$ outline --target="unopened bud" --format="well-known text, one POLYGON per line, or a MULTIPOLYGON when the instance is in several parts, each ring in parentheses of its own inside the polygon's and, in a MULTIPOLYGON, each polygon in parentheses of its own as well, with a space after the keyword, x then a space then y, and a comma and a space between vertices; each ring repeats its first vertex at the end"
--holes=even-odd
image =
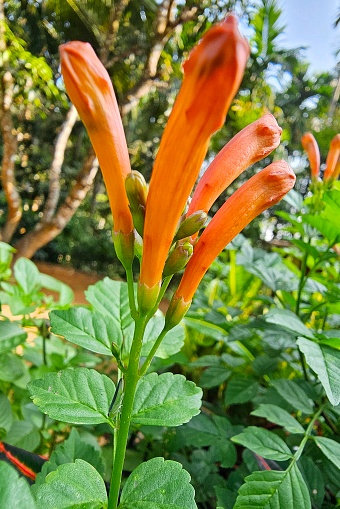
POLYGON ((149 286, 143 283, 138 283, 137 296, 139 311, 142 316, 146 316, 156 305, 160 289, 160 284, 156 283, 153 287, 149 287, 149 286))
POLYGON ((126 270, 131 267, 134 257, 134 233, 132 230, 129 234, 125 234, 120 231, 118 232, 113 232, 113 240, 116 253, 118 258, 126 270))
POLYGON ((181 223, 175 236, 174 241, 188 237, 198 232, 202 228, 203 228, 206 223, 207 219, 207 213, 201 210, 198 210, 189 216, 181 223))
POLYGON ((189 242, 185 242, 181 243, 178 243, 168 256, 164 269, 163 273, 163 277, 166 277, 176 273, 183 269, 186 265, 191 257, 193 253, 193 245, 189 242))
POLYGON ((135 231, 135 239, 134 246, 135 256, 140 260, 142 259, 143 251, 143 241, 141 237, 137 231, 135 231))
POLYGON ((180 323, 183 318, 190 307, 192 301, 185 302, 182 297, 177 297, 174 295, 171 301, 165 317, 165 328, 168 332, 170 330, 180 323))
POLYGON ((131 171, 127 176, 125 180, 125 187, 134 224, 135 227, 138 233, 142 236, 144 226, 145 208, 147 196, 147 185, 144 178, 142 174, 136 171, 131 171))

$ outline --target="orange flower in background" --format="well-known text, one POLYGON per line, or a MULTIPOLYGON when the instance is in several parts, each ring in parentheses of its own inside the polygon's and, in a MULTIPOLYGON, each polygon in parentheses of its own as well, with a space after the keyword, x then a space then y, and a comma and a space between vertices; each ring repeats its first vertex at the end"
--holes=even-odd
POLYGON ((131 171, 127 145, 120 115, 115 95, 109 75, 92 48, 88 43, 74 41, 60 46, 61 64, 61 69, 67 93, 75 106, 87 130, 98 159, 104 179, 113 216, 114 231, 126 234, 133 232, 133 224, 124 185, 127 174, 131 171))
POLYGON ((189 307, 194 294, 204 275, 214 260, 230 241, 246 226, 256 217, 269 207, 279 202, 287 192, 293 188, 296 178, 294 173, 287 163, 283 161, 273 163, 252 177, 237 190, 216 213, 194 247, 194 252, 185 270, 179 286, 174 295, 167 313, 167 324, 170 328, 178 323, 189 307))
POLYGON ((226 188, 248 167, 269 155, 280 144, 280 137, 282 130, 278 125, 272 114, 266 114, 261 118, 242 129, 218 154, 208 168, 199 182, 192 198, 187 215, 189 216, 196 211, 201 210, 208 212, 215 201, 226 188))
POLYGON ((320 170, 320 153, 319 148, 317 142, 312 133, 308 132, 302 136, 301 141, 303 147, 307 154, 310 164, 311 172, 311 176, 312 180, 318 179, 320 170))
POLYGON ((326 161, 326 167, 324 173, 324 180, 327 181, 333 178, 337 178, 339 169, 336 166, 339 160, 340 152, 340 134, 336 134, 332 139, 326 161), (336 168, 336 173, 334 172, 336 168))
POLYGON ((240 85, 249 53, 249 45, 239 32, 235 16, 229 15, 225 21, 211 28, 203 37, 199 44, 193 49, 184 65, 184 80, 163 135, 152 174, 147 201, 143 240, 143 255, 140 279, 140 284, 146 289, 156 288, 160 283, 165 262, 180 219, 191 191, 196 181, 207 150, 207 146, 212 134, 223 125, 227 111, 240 85))

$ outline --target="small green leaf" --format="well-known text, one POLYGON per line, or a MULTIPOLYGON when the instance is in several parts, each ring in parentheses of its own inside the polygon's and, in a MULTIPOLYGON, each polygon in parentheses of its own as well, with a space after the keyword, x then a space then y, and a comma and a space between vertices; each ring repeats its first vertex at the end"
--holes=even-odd
POLYGON ((181 464, 176 462, 156 457, 138 466, 132 473, 125 483, 122 491, 119 509, 198 509, 194 500, 194 490, 190 483, 190 475, 183 469, 181 464))
POLYGON ((312 401, 308 397, 306 393, 294 380, 284 379, 275 379, 271 380, 271 384, 285 401, 286 401, 294 408, 301 411, 306 414, 312 414, 314 405, 312 401))
POLYGON ((336 467, 340 469, 340 443, 328 438, 324 437, 314 436, 313 439, 317 445, 323 453, 336 467))
POLYGON ((107 509, 107 497, 105 485, 102 478, 92 465, 78 458, 74 463, 69 463, 61 465, 54 471, 47 475, 44 483, 37 487, 35 494, 37 509, 107 509))
POLYGON ((27 333, 16 323, 2 320, 0 320, 0 353, 11 350, 17 346, 25 341, 27 337, 27 333))
POLYGON ((94 352, 105 355, 112 356, 111 345, 114 341, 119 347, 122 343, 122 334, 116 322, 109 316, 105 316, 101 315, 97 312, 93 312, 88 309, 80 307, 64 310, 57 310, 50 313, 52 332, 56 334, 64 336, 67 340, 82 347, 94 352))
POLYGON ((277 424, 285 428, 288 432, 293 433, 304 433, 305 431, 299 422, 288 412, 280 407, 276 405, 270 404, 260 404, 260 406, 255 410, 250 413, 253 415, 266 418, 270 422, 277 424))
POLYGON ((186 326, 191 328, 209 337, 213 338, 217 341, 226 341, 227 334, 226 330, 219 326, 209 322, 202 320, 201 318, 197 319, 198 318, 185 317, 184 321, 186 326))
POLYGON ((298 318, 296 314, 289 310, 285 309, 273 308, 264 316, 265 322, 272 323, 290 331, 294 337, 299 336, 303 336, 309 338, 314 338, 312 331, 306 327, 302 321, 298 318))
POLYGON ((47 373, 44 378, 33 381, 28 384, 28 389, 34 402, 40 409, 44 413, 48 414, 51 418, 75 424, 97 424, 105 422, 109 422, 107 415, 110 403, 115 391, 115 386, 111 379, 104 375, 99 374, 97 371, 85 368, 71 368, 55 373, 47 373))
POLYGON ((31 494, 29 486, 27 482, 23 477, 19 477, 19 475, 15 469, 3 461, 0 461, 0 507, 4 509, 17 509, 21 508, 28 509, 38 509, 31 494))
POLYGON ((66 306, 71 304, 74 299, 74 293, 72 289, 68 285, 47 274, 41 273, 39 275, 39 279, 41 287, 55 292, 59 293, 59 300, 57 303, 58 306, 66 306))
POLYGON ((14 275, 17 282, 20 287, 23 291, 25 295, 29 295, 35 290, 41 288, 40 281, 40 274, 38 269, 34 263, 30 260, 22 257, 18 259, 14 265, 14 275))
POLYGON ((311 509, 311 504, 308 489, 298 468, 294 465, 285 471, 271 471, 255 472, 245 478, 245 484, 241 485, 234 509, 311 509))
POLYGON ((0 356, 0 380, 9 382, 13 382, 17 380, 23 376, 25 372, 25 366, 22 358, 15 355, 11 353, 6 353, 0 356))
POLYGON ((232 371, 226 368, 226 367, 222 365, 220 366, 216 366, 210 367, 204 370, 200 378, 199 385, 203 388, 210 388, 218 386, 227 380, 231 376, 232 371))
POLYGON ((304 338, 299 338, 297 342, 299 348, 302 353, 304 353, 307 363, 317 375, 325 390, 328 398, 333 406, 340 404, 340 351, 329 346, 315 343, 304 338))
POLYGON ((193 416, 198 414, 200 410, 202 394, 202 390, 191 381, 187 381, 183 375, 168 373, 160 374, 152 373, 143 377, 140 381, 137 388, 132 415, 132 421, 137 424, 164 426, 177 426, 189 421, 193 416))
POLYGON ((199 447, 205 447, 218 444, 222 441, 224 441, 234 434, 232 428, 230 421, 224 417, 213 415, 212 418, 202 413, 201 413, 191 419, 186 425, 181 427, 177 430, 177 434, 183 436, 184 445, 199 447))
POLYGON ((245 403, 253 399, 257 394, 259 389, 259 385, 253 378, 241 377, 236 376, 228 382, 227 387, 225 393, 225 403, 228 405, 245 403))
POLYGON ((14 421, 6 436, 6 442, 12 445, 32 452, 39 446, 40 442, 40 435, 36 427, 32 423, 25 421, 14 421))
POLYGON ((279 461, 284 461, 289 459, 293 456, 290 450, 283 440, 274 433, 262 428, 251 426, 246 428, 243 432, 231 438, 232 441, 246 447, 264 458, 279 461))

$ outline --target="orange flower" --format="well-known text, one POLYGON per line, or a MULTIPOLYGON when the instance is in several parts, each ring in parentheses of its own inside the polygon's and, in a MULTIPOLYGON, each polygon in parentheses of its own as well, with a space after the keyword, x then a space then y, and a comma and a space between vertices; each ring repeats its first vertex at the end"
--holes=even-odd
POLYGON ((223 191, 249 166, 269 155, 280 144, 280 137, 282 130, 278 125, 272 114, 266 114, 261 118, 241 130, 218 154, 208 168, 198 183, 188 210, 187 217, 196 211, 201 210, 208 212, 214 202, 223 191))
POLYGON ((183 317, 201 280, 213 261, 229 242, 246 226, 257 216, 269 207, 279 202, 287 192, 293 188, 295 181, 295 174, 286 162, 280 161, 273 163, 247 181, 231 196, 215 215, 199 239, 194 248, 194 252, 185 270, 179 286, 174 295, 167 313, 167 327, 171 328, 183 317))
POLYGON ((73 41, 60 46, 61 68, 67 93, 77 109, 80 116, 85 125, 99 161, 106 187, 114 220, 114 231, 127 235, 133 231, 133 224, 124 185, 126 175, 131 171, 127 146, 121 119, 116 99, 110 78, 106 70, 89 44, 77 41, 73 41))
POLYGON ((317 179, 319 175, 320 167, 320 153, 318 145, 312 133, 308 132, 302 136, 301 141, 303 147, 307 154, 310 164, 311 172, 311 176, 312 180, 317 179))
POLYGON ((331 178, 335 178, 335 172, 336 166, 338 162, 340 153, 340 133, 334 136, 331 142, 329 151, 327 156, 326 163, 326 167, 324 173, 324 180, 327 181, 331 179, 331 178))
POLYGON ((143 257, 141 270, 140 285, 144 287, 142 294, 147 289, 154 289, 155 296, 161 279, 165 261, 174 237, 179 220, 197 177, 206 153, 208 143, 212 134, 223 125, 227 111, 240 85, 249 53, 249 45, 239 33, 235 16, 229 15, 225 21, 211 28, 204 36, 199 44, 193 49, 184 65, 184 80, 163 135, 153 170, 147 201, 143 240, 143 257))

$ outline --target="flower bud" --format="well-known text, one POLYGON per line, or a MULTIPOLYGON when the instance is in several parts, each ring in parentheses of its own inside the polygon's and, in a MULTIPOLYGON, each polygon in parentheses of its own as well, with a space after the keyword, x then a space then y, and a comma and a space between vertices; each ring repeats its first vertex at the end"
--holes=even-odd
POLYGON ((139 282, 137 292, 137 296, 139 311, 142 316, 146 316, 156 305, 159 294, 160 288, 160 284, 156 283, 153 287, 150 287, 144 283, 139 282))
POLYGON ((116 253, 117 257, 123 265, 125 269, 129 269, 131 267, 134 257, 134 231, 126 234, 120 231, 116 232, 114 230, 113 235, 113 240, 116 253))
POLYGON ((131 171, 127 176, 125 180, 125 187, 129 203, 130 209, 133 219, 134 225, 138 233, 142 236, 143 234, 145 212, 145 208, 147 196, 147 185, 145 181, 144 176, 140 173, 136 171, 131 171))
POLYGON ((170 330, 180 323, 183 318, 190 307, 192 301, 185 302, 183 298, 174 296, 171 301, 165 317, 165 324, 164 328, 168 331, 170 330))
POLYGON ((189 242, 184 242, 182 243, 178 243, 175 247, 170 253, 166 262, 163 273, 163 278, 174 274, 178 272, 184 268, 188 262, 193 253, 193 245, 189 242))
POLYGON ((196 233, 205 226, 207 219, 207 215, 203 210, 198 210, 183 220, 179 227, 174 239, 174 241, 188 237, 196 233))

